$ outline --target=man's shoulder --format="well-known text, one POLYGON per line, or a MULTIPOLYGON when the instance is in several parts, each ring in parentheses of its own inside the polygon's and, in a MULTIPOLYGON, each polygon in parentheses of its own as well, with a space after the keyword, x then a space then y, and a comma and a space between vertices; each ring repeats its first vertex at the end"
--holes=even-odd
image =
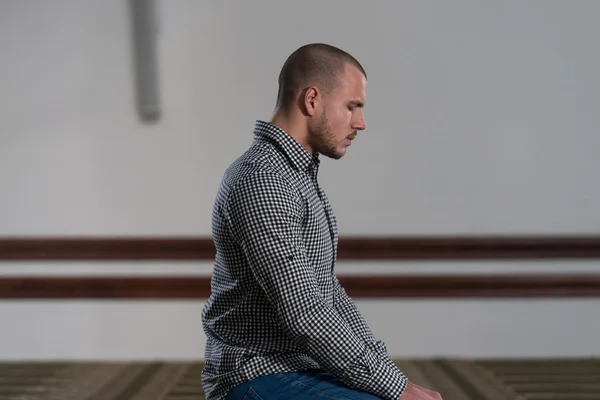
POLYGON ((258 157, 250 157, 243 155, 230 165, 226 170, 215 204, 222 213, 229 215, 234 214, 247 213, 251 210, 270 210, 284 208, 288 210, 296 210, 300 213, 303 206, 302 193, 299 185, 289 168, 282 168, 264 156, 258 157))
POLYGON ((280 158, 278 152, 272 150, 267 147, 254 145, 245 152, 229 165, 224 174, 223 181, 229 190, 239 187, 251 185, 259 187, 265 185, 282 184, 292 186, 293 169, 284 160, 280 158))

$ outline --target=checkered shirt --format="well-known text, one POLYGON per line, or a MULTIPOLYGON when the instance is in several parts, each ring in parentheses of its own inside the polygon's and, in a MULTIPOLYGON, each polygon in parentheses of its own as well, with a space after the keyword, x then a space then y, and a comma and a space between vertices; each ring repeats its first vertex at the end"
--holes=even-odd
POLYGON ((317 181, 320 156, 310 154, 286 132, 267 122, 256 121, 252 146, 226 170, 216 197, 213 212, 213 238, 216 249, 216 256, 211 283, 211 295, 202 312, 202 321, 206 336, 205 365, 202 375, 202 383, 208 400, 224 399, 230 389, 243 382, 264 375, 311 369, 324 369, 333 374, 350 387, 371 393, 385 400, 397 400, 404 389, 408 380, 388 356, 383 342, 376 340, 360 313, 339 282, 334 272, 338 237, 336 221, 331 205, 317 181))

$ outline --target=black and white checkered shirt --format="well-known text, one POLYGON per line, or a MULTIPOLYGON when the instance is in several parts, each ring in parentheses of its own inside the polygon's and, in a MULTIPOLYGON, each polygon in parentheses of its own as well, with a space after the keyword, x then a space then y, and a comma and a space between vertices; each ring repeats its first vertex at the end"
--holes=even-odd
POLYGON ((263 375, 310 369, 326 369, 351 387, 371 393, 387 400, 397 400, 406 386, 407 379, 387 355, 385 345, 374 337, 358 310, 339 283, 334 272, 337 248, 337 225, 332 208, 317 180, 319 161, 318 154, 312 156, 294 139, 278 127, 263 121, 256 121, 252 146, 226 170, 217 195, 213 212, 213 238, 217 251, 211 286, 211 295, 202 313, 203 326, 207 338, 202 383, 208 400, 224 399, 228 391, 236 385, 263 375))

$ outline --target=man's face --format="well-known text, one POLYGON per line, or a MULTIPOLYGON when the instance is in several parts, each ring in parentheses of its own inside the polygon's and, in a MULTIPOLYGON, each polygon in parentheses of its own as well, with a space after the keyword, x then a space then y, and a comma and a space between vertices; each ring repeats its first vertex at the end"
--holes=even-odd
POLYGON ((339 159, 344 156, 347 148, 356 136, 358 131, 366 129, 363 113, 363 108, 366 98, 366 88, 367 84, 365 76, 355 66, 347 65, 344 73, 340 78, 338 86, 323 99, 319 108, 320 115, 315 115, 314 122, 309 127, 309 145, 314 151, 334 159, 339 159))

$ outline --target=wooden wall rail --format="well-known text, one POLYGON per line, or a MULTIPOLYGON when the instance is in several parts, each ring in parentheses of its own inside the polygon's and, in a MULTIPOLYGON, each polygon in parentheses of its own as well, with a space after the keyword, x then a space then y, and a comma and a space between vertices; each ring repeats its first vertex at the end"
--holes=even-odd
MULTIPOLYGON (((380 276, 339 276, 340 282, 352 298, 536 298, 559 297, 600 297, 600 274, 520 275, 486 275, 380 276)), ((0 299, 139 299, 206 299, 210 294, 210 277, 83 277, 0 277, 0 299)))
MULTIPOLYGON (((499 260, 598 259, 600 263, 600 236, 509 236, 479 237, 348 237, 340 239, 338 258, 344 260, 499 260)), ((599 272, 582 274, 512 274, 492 275, 488 274, 470 275, 459 274, 447 275, 339 276, 340 280, 350 295, 355 298, 491 298, 577 297, 600 297, 600 264, 599 272)), ((214 247, 211 238, 122 237, 118 238, 59 238, 28 237, 24 238, 0 238, 0 261, 139 261, 156 260, 171 261, 194 260, 211 260, 214 256, 214 247)), ((185 277, 100 277, 78 276, 58 277, 0 276, 0 299, 206 299, 210 293, 210 277, 189 276, 185 277)))
MULTIPOLYGON (((339 241, 338 259, 343 260, 358 260, 362 259, 381 260, 468 260, 555 259, 600 259, 600 235, 581 236, 468 236, 446 237, 342 237, 339 241)), ((64 238, 22 237, 24 238, 0 238, 0 261, 36 260, 53 261, 98 260, 211 260, 216 252, 211 237, 162 237, 64 238)))

